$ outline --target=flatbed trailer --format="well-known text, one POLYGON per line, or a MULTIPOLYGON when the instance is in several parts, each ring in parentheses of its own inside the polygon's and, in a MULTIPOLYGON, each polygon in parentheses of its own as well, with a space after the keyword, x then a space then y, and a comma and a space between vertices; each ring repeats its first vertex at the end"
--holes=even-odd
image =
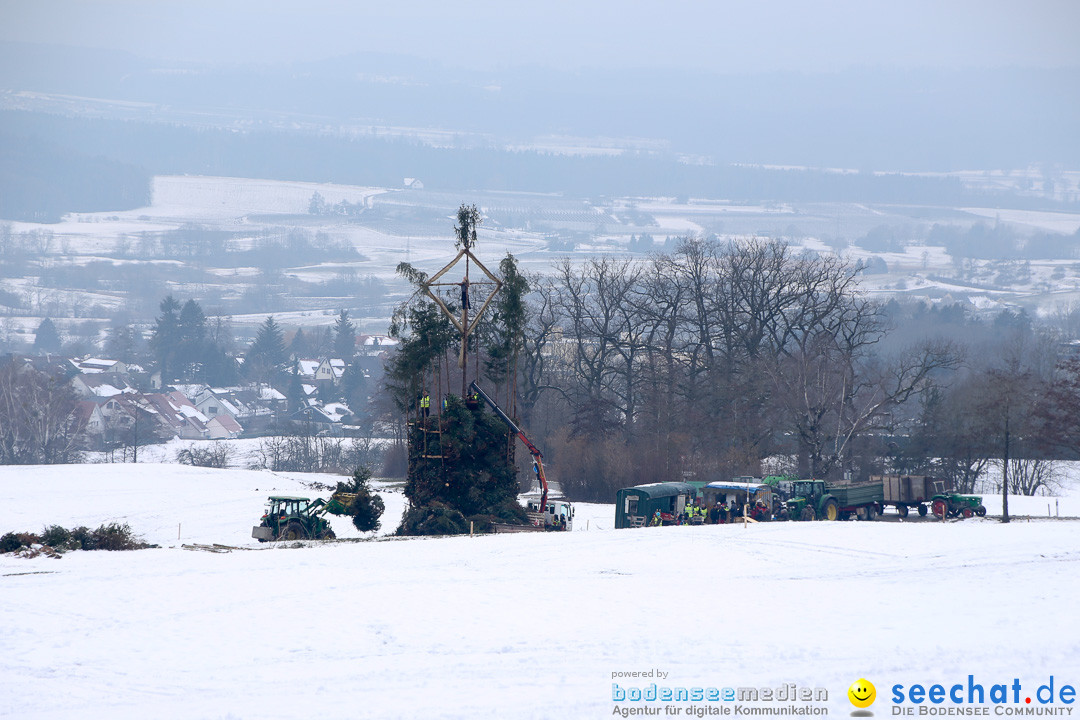
POLYGON ((901 518, 907 517, 911 509, 916 509, 919 515, 923 517, 927 515, 930 503, 934 496, 946 490, 944 480, 925 476, 911 475, 883 475, 870 477, 871 481, 880 481, 883 485, 883 505, 895 507, 901 518))

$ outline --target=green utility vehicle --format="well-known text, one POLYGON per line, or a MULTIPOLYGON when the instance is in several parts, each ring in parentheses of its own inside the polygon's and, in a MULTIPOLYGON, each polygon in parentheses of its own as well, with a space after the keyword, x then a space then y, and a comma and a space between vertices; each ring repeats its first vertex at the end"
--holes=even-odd
POLYGON ((935 517, 943 519, 947 517, 958 517, 969 518, 973 516, 984 517, 987 511, 983 505, 981 496, 977 496, 943 492, 934 496, 931 502, 931 509, 935 517))
POLYGON ((663 482, 636 486, 622 489, 617 492, 615 524, 615 529, 647 526, 655 524, 657 520, 664 525, 675 524, 688 506, 693 504, 697 494, 696 488, 686 483, 680 482, 663 482))
POLYGON ((878 517, 883 498, 881 482, 861 485, 843 485, 827 486, 823 480, 799 480, 792 483, 791 497, 786 501, 782 515, 785 519, 798 520, 845 520, 854 515, 861 519, 874 520, 878 517))
POLYGON ((269 496, 266 510, 257 526, 253 527, 252 536, 261 542, 277 540, 330 539, 337 537, 324 516, 328 512, 335 514, 345 514, 347 505, 356 496, 345 493, 335 493, 328 502, 318 498, 313 501, 306 497, 286 496, 269 496))

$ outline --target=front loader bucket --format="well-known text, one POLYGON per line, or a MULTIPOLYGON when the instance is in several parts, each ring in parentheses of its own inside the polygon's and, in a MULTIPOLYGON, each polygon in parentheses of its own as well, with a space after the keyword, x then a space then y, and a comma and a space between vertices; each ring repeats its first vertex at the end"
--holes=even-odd
POLYGON ((255 526, 252 530, 252 537, 259 540, 269 541, 274 539, 273 531, 272 528, 265 526, 255 526))
POLYGON ((353 493, 336 492, 326 504, 326 512, 336 515, 347 515, 349 512, 349 505, 356 499, 357 495, 353 493))

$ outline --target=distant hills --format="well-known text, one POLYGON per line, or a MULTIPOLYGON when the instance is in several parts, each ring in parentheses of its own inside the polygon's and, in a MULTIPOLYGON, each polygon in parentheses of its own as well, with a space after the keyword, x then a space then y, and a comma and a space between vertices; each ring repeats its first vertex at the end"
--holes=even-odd
POLYGON ((206 65, 157 61, 119 52, 0 42, 0 218, 55 220, 63 211, 122 209, 144 201, 150 175, 193 173, 398 187, 405 176, 419 178, 431 189, 559 192, 580 197, 617 196, 717 197, 740 201, 865 202, 953 205, 978 202, 1003 207, 1053 209, 1061 203, 1008 190, 975 192, 953 178, 925 175, 961 169, 1080 168, 1080 70, 1009 69, 954 71, 857 70, 825 74, 778 73, 736 76, 673 72, 553 71, 521 67, 492 72, 466 71, 408 57, 358 54, 331 61, 276 66, 206 65), (842 173, 814 168, 848 168, 842 173))

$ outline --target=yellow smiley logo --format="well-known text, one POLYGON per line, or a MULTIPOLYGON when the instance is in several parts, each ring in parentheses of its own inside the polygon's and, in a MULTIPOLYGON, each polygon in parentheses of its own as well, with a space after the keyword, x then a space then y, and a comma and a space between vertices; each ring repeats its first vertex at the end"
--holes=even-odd
POLYGON ((848 695, 849 699, 854 706, 858 708, 867 708, 876 700, 876 690, 873 684, 865 679, 859 679, 852 684, 848 690, 848 695))

